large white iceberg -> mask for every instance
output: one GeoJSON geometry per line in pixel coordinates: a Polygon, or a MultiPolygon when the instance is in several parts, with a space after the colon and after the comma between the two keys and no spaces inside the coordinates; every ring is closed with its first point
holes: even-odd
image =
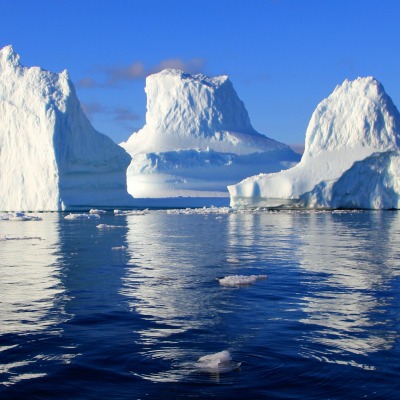
{"type": "Polygon", "coordinates": [[[398,179],[400,175],[399,164],[400,126],[400,114],[381,84],[371,76],[350,81],[346,80],[341,86],[337,86],[333,93],[320,103],[313,114],[306,133],[305,151],[299,164],[292,168],[278,173],[264,174],[250,177],[237,184],[228,187],[231,197],[231,207],[261,206],[296,206],[314,208],[368,208],[373,209],[400,208],[400,191],[398,179]]]}
{"type": "Polygon", "coordinates": [[[258,133],[252,126],[247,112],[242,101],[238,97],[227,75],[210,78],[203,75],[192,75],[176,70],[168,69],[147,77],[145,91],[147,95],[147,110],[145,126],[120,145],[132,156],[132,161],[128,169],[127,176],[128,191],[135,197],[171,197],[184,196],[203,197],[228,196],[227,186],[245,177],[263,171],[272,172],[293,166],[301,158],[287,146],[258,133]]]}
{"type": "Polygon", "coordinates": [[[126,189],[126,170],[130,162],[130,156],[109,138],[95,130],[83,113],[72,83],[66,70],[59,74],[46,71],[38,67],[27,68],[20,64],[19,57],[9,45],[0,50],[0,210],[38,210],[45,211],[60,210],[75,206],[112,205],[125,205],[131,201],[126,189]]]}

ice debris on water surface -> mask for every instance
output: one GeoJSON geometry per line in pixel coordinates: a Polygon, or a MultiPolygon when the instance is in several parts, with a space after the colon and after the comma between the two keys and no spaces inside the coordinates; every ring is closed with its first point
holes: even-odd
{"type": "Polygon", "coordinates": [[[24,213],[20,212],[16,212],[14,213],[10,213],[0,214],[0,220],[17,221],[39,221],[43,219],[37,216],[27,215],[24,213]]]}
{"type": "Polygon", "coordinates": [[[196,208],[174,209],[170,209],[165,212],[168,214],[197,214],[201,215],[218,214],[229,214],[233,212],[234,211],[232,208],[228,207],[216,207],[212,206],[210,207],[196,208]]]}
{"type": "Polygon", "coordinates": [[[97,209],[90,209],[89,214],[105,214],[106,212],[105,210],[97,209]]]}
{"type": "Polygon", "coordinates": [[[114,211],[114,215],[116,216],[141,215],[145,215],[149,213],[149,211],[148,209],[138,210],[129,210],[125,211],[116,209],[114,211]]]}
{"type": "Polygon", "coordinates": [[[23,237],[11,237],[7,235],[2,235],[1,233],[0,238],[0,242],[5,241],[12,241],[29,240],[43,240],[41,237],[37,236],[27,237],[29,236],[23,237]]]}
{"type": "Polygon", "coordinates": [[[242,363],[232,362],[231,354],[226,350],[220,352],[208,355],[203,356],[198,359],[195,365],[196,369],[202,372],[213,373],[220,373],[229,372],[239,368],[242,363]]]}
{"type": "Polygon", "coordinates": [[[226,260],[227,263],[240,263],[240,260],[238,258],[232,257],[227,257],[226,260]]]}
{"type": "Polygon", "coordinates": [[[235,287],[242,286],[248,286],[253,284],[257,281],[259,280],[263,280],[267,279],[267,275],[252,275],[248,276],[240,275],[230,275],[232,276],[227,276],[223,278],[218,279],[220,284],[220,285],[225,286],[235,287]]]}
{"type": "Polygon", "coordinates": [[[96,219],[100,218],[100,215],[98,214],[91,214],[87,213],[75,214],[70,213],[70,214],[64,217],[64,219],[71,220],[81,220],[96,219]]]}
{"type": "Polygon", "coordinates": [[[102,224],[100,224],[96,226],[99,229],[109,229],[120,228],[124,228],[124,226],[114,225],[102,224]]]}
{"type": "Polygon", "coordinates": [[[116,246],[111,248],[113,249],[111,250],[116,251],[120,251],[125,250],[128,248],[125,246],[116,246]]]}

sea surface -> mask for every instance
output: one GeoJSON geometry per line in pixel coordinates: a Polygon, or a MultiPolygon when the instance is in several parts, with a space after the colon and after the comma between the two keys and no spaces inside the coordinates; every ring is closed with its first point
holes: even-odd
{"type": "Polygon", "coordinates": [[[0,220],[0,399],[400,399],[400,213],[393,211],[344,211],[338,212],[272,211],[258,210],[239,212],[219,208],[194,210],[157,210],[121,213],[108,212],[97,217],[65,218],[69,213],[41,213],[39,221],[0,220]],[[223,286],[218,279],[234,275],[267,275],[268,279],[258,279],[244,286],[223,286]],[[218,366],[218,360],[205,368],[198,358],[222,352],[229,355],[227,362],[218,366]]]}

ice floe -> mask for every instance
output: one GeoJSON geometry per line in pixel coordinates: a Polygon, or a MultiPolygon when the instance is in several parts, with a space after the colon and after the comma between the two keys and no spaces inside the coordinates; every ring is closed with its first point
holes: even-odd
{"type": "Polygon", "coordinates": [[[127,249],[127,247],[125,246],[116,246],[111,248],[113,249],[111,250],[116,251],[122,251],[127,249]]]}
{"type": "Polygon", "coordinates": [[[96,219],[100,218],[100,215],[98,214],[92,214],[86,213],[74,214],[70,213],[70,214],[64,217],[64,219],[71,220],[81,220],[96,219]]]}
{"type": "Polygon", "coordinates": [[[232,276],[227,276],[223,278],[218,279],[220,284],[220,285],[225,286],[235,287],[242,286],[246,286],[254,284],[255,282],[259,280],[263,280],[267,279],[267,275],[252,275],[248,276],[240,275],[230,275],[232,276]]]}
{"type": "Polygon", "coordinates": [[[104,224],[100,224],[96,226],[99,229],[109,229],[120,228],[124,228],[124,226],[114,225],[104,224]]]}
{"type": "Polygon", "coordinates": [[[0,220],[17,221],[39,221],[43,219],[37,216],[27,215],[24,213],[20,212],[16,212],[14,213],[8,213],[0,214],[0,220]]]}
{"type": "Polygon", "coordinates": [[[233,362],[231,354],[226,350],[220,352],[208,355],[203,356],[198,359],[195,366],[198,371],[210,373],[220,373],[229,372],[236,369],[240,367],[241,363],[233,362]]]}
{"type": "Polygon", "coordinates": [[[228,207],[215,207],[211,206],[213,207],[194,208],[176,209],[169,209],[165,212],[168,214],[198,214],[202,215],[213,214],[229,214],[233,212],[234,211],[232,208],[228,207]]]}
{"type": "Polygon", "coordinates": [[[99,209],[90,209],[89,214],[105,214],[107,211],[99,209]]]}
{"type": "Polygon", "coordinates": [[[226,260],[226,262],[231,263],[240,263],[240,260],[238,258],[232,257],[227,257],[226,260]]]}
{"type": "Polygon", "coordinates": [[[37,236],[28,237],[9,237],[11,236],[1,234],[0,237],[0,242],[3,241],[11,241],[28,240],[43,240],[42,238],[37,236]]]}
{"type": "Polygon", "coordinates": [[[114,215],[116,216],[135,215],[145,215],[149,213],[149,211],[148,209],[145,209],[141,210],[124,210],[126,211],[120,210],[114,210],[114,215]]]}

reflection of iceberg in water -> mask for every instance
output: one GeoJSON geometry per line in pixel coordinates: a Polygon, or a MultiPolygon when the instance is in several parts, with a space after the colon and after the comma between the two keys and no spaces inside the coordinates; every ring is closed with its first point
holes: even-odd
{"type": "Polygon", "coordinates": [[[328,362],[345,363],[371,369],[364,357],[374,352],[391,349],[397,339],[397,333],[389,327],[395,326],[389,311],[393,298],[390,285],[393,278],[399,275],[400,271],[397,260],[399,245],[399,214],[385,212],[369,213],[355,213],[311,213],[308,218],[304,218],[305,227],[301,238],[304,244],[299,248],[300,266],[306,270],[305,281],[309,295],[305,295],[301,300],[304,304],[302,311],[307,315],[300,321],[315,328],[303,338],[302,350],[303,356],[316,358],[328,362]]]}
{"type": "Polygon", "coordinates": [[[129,231],[127,237],[130,260],[123,283],[122,293],[127,299],[131,309],[138,313],[143,321],[143,329],[139,330],[139,343],[143,348],[143,359],[156,359],[168,372],[154,371],[150,374],[142,377],[153,380],[176,380],[189,373],[195,360],[205,352],[201,348],[205,340],[209,340],[212,335],[219,336],[217,325],[220,321],[221,295],[215,276],[215,266],[226,260],[224,250],[226,238],[221,236],[221,232],[226,232],[217,222],[219,235],[218,241],[211,230],[214,224],[208,224],[208,217],[203,215],[182,216],[158,212],[154,212],[143,216],[127,216],[129,231]],[[193,344],[193,336],[198,341],[193,344]]]}
{"type": "MultiPolygon", "coordinates": [[[[7,343],[6,339],[18,335],[57,335],[61,333],[59,325],[66,318],[63,306],[65,299],[65,291],[60,279],[60,270],[58,256],[60,244],[59,235],[59,216],[55,214],[45,214],[42,221],[17,222],[13,221],[0,221],[0,233],[13,240],[0,241],[0,336],[2,344],[7,343]]],[[[41,354],[16,360],[12,354],[20,352],[19,345],[0,346],[0,352],[3,360],[0,371],[10,378],[3,383],[9,385],[24,379],[30,379],[44,375],[40,373],[32,373],[30,365],[37,363],[42,363],[45,356],[41,354]]],[[[63,354],[63,362],[69,362],[69,354],[63,354]]]]}
{"type": "Polygon", "coordinates": [[[57,300],[62,297],[64,289],[58,277],[59,269],[57,262],[57,252],[59,248],[58,215],[46,215],[45,220],[33,222],[0,221],[0,232],[10,238],[26,238],[26,240],[9,240],[0,243],[1,248],[0,255],[0,289],[1,297],[0,334],[32,332],[45,329],[52,325],[56,325],[59,321],[59,316],[48,312],[56,307],[57,300]]]}

